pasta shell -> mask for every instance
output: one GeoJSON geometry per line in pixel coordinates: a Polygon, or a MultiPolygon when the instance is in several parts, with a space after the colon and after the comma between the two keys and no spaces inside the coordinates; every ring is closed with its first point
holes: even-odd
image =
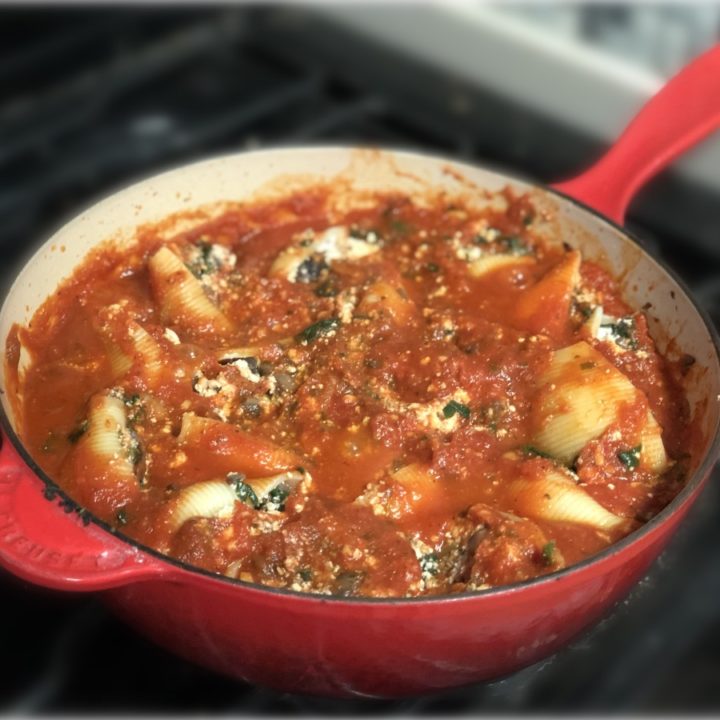
{"type": "Polygon", "coordinates": [[[485,254],[469,263],[468,268],[470,273],[473,277],[478,278],[498,269],[515,265],[528,265],[535,262],[534,258],[526,255],[494,254],[495,255],[485,254]]]}
{"type": "Polygon", "coordinates": [[[648,411],[647,422],[643,430],[641,437],[641,444],[640,465],[641,469],[647,470],[657,474],[663,473],[668,467],[669,463],[662,439],[662,429],[650,411],[648,411]]]}
{"type": "Polygon", "coordinates": [[[535,419],[540,428],[533,440],[533,445],[569,465],[588,442],[600,436],[617,418],[620,406],[625,403],[636,401],[640,393],[627,378],[600,354],[583,341],[572,346],[555,352],[549,368],[540,379],[540,399],[535,419]]]}
{"type": "Polygon", "coordinates": [[[414,302],[400,289],[386,282],[379,281],[373,284],[368,288],[358,307],[358,313],[373,316],[378,316],[389,319],[398,326],[405,326],[411,323],[417,314],[417,308],[414,302]]]}
{"type": "Polygon", "coordinates": [[[138,439],[127,424],[125,405],[121,399],[111,394],[93,396],[90,401],[86,430],[69,456],[62,470],[75,499],[107,520],[113,518],[116,509],[138,498],[141,492],[140,476],[142,467],[142,449],[138,439]]]}
{"type": "Polygon", "coordinates": [[[520,479],[512,482],[510,488],[513,498],[515,511],[521,515],[553,522],[564,522],[589,526],[602,531],[612,531],[627,523],[625,519],[611,513],[596,501],[584,490],[576,484],[572,478],[559,471],[549,471],[543,478],[535,480],[520,479]]]}
{"type": "Polygon", "coordinates": [[[81,443],[85,448],[98,457],[115,466],[120,474],[135,477],[134,470],[133,453],[130,447],[133,441],[128,437],[129,433],[124,404],[122,400],[111,395],[102,395],[92,403],[88,418],[88,429],[81,439],[81,443]]]}
{"type": "Polygon", "coordinates": [[[314,250],[309,246],[292,246],[282,251],[276,258],[270,267],[269,274],[272,277],[283,277],[292,282],[296,282],[297,273],[300,266],[314,254],[314,250]]]}
{"type": "Polygon", "coordinates": [[[113,379],[120,378],[129,372],[132,367],[132,358],[125,353],[114,343],[106,342],[106,355],[110,363],[113,379]]]}
{"type": "Polygon", "coordinates": [[[436,507],[436,502],[441,492],[441,485],[431,472],[429,466],[417,463],[412,463],[391,474],[392,479],[401,485],[407,492],[406,503],[412,508],[413,512],[417,512],[424,506],[436,507]]]}
{"type": "Polygon", "coordinates": [[[210,300],[205,293],[202,285],[175,254],[168,247],[162,247],[147,261],[153,289],[156,299],[160,306],[163,318],[184,327],[199,330],[211,329],[221,333],[232,333],[233,327],[229,320],[210,300]]]}
{"type": "Polygon", "coordinates": [[[420,491],[434,489],[437,485],[437,481],[430,471],[429,466],[424,465],[417,463],[412,463],[401,468],[393,473],[392,478],[404,486],[408,489],[420,491]]]}
{"type": "Polygon", "coordinates": [[[103,322],[99,328],[110,364],[113,376],[116,379],[125,375],[135,366],[148,381],[156,380],[163,366],[163,352],[159,345],[154,339],[140,324],[133,320],[116,313],[111,322],[103,322]]]}
{"type": "Polygon", "coordinates": [[[154,339],[142,326],[135,322],[131,321],[128,328],[128,332],[133,345],[134,352],[136,360],[140,362],[145,376],[149,379],[155,379],[163,368],[163,352],[159,345],[154,339]]]}
{"type": "Polygon", "coordinates": [[[573,291],[580,281],[580,271],[581,257],[578,251],[573,250],[567,253],[559,263],[549,271],[534,285],[523,292],[518,299],[515,308],[515,320],[522,326],[533,332],[544,333],[554,338],[564,333],[568,325],[573,291]]]}
{"type": "Polygon", "coordinates": [[[345,226],[333,226],[319,233],[311,239],[306,238],[303,244],[297,244],[287,248],[280,253],[272,264],[269,272],[270,276],[279,276],[284,277],[291,282],[296,282],[298,278],[298,271],[303,263],[314,256],[320,256],[325,263],[330,263],[337,260],[356,260],[378,252],[380,248],[378,244],[372,243],[360,238],[352,237],[345,226]]]}
{"type": "Polygon", "coordinates": [[[183,445],[183,450],[197,462],[204,464],[211,462],[213,468],[219,473],[239,472],[249,476],[261,476],[271,473],[276,473],[296,468],[301,464],[300,458],[294,453],[276,445],[270,441],[245,432],[233,425],[209,418],[200,417],[192,413],[184,413],[178,441],[183,445]]]}
{"type": "Polygon", "coordinates": [[[292,490],[298,486],[308,475],[297,470],[294,470],[267,477],[248,479],[245,481],[253,490],[258,500],[262,500],[267,499],[270,493],[281,486],[285,486],[292,490]]]}
{"type": "Polygon", "coordinates": [[[220,480],[209,481],[196,483],[183,489],[172,502],[172,506],[167,518],[168,528],[171,532],[175,532],[181,528],[184,523],[193,518],[219,518],[228,517],[232,515],[237,497],[232,487],[225,482],[220,480]]]}

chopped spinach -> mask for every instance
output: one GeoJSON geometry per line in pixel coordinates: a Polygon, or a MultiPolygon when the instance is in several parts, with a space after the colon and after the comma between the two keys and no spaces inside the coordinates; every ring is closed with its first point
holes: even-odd
{"type": "Polygon", "coordinates": [[[315,295],[319,297],[335,297],[340,293],[340,289],[337,283],[337,280],[333,278],[328,278],[317,286],[314,291],[315,295]]]}
{"type": "Polygon", "coordinates": [[[593,312],[593,307],[588,303],[580,303],[574,302],[574,308],[584,319],[589,319],[593,312]]]}
{"type": "Polygon", "coordinates": [[[291,490],[286,484],[281,484],[269,491],[267,499],[264,504],[267,509],[272,509],[281,512],[285,510],[285,501],[290,494],[291,490]]]}
{"type": "Polygon", "coordinates": [[[440,266],[437,264],[433,262],[425,264],[425,268],[426,270],[431,273],[436,273],[440,271],[440,266]]]}
{"type": "Polygon", "coordinates": [[[303,260],[300,264],[297,269],[295,276],[296,281],[302,283],[307,284],[317,282],[320,278],[322,273],[329,267],[321,255],[313,255],[303,260]]]}
{"type": "Polygon", "coordinates": [[[608,330],[613,341],[618,345],[626,349],[634,350],[638,348],[638,343],[636,335],[635,319],[631,316],[620,318],[620,319],[613,323],[603,323],[600,327],[608,330]]]}
{"type": "Polygon", "coordinates": [[[544,545],[542,549],[542,556],[545,564],[549,566],[555,564],[556,541],[550,541],[544,545]]]}
{"type": "Polygon", "coordinates": [[[254,509],[260,508],[260,503],[256,494],[252,487],[246,481],[246,477],[243,473],[232,472],[227,474],[226,478],[233,488],[238,499],[242,502],[248,505],[254,509]]]}
{"type": "Polygon", "coordinates": [[[422,574],[425,578],[437,576],[440,570],[440,561],[437,553],[432,552],[421,556],[419,562],[421,568],[422,574]]]}
{"type": "Polygon", "coordinates": [[[405,221],[399,219],[391,220],[390,225],[392,232],[397,235],[404,236],[410,233],[412,229],[411,225],[405,221]]]}
{"type": "Polygon", "coordinates": [[[523,453],[528,456],[535,457],[539,457],[555,461],[556,459],[551,455],[531,445],[526,445],[522,447],[523,453]]]}
{"type": "Polygon", "coordinates": [[[219,268],[219,264],[213,254],[211,244],[204,241],[199,241],[196,246],[198,252],[186,265],[195,277],[200,278],[215,271],[219,268]]]}
{"type": "Polygon", "coordinates": [[[339,318],[335,317],[331,317],[317,321],[300,332],[295,337],[298,342],[302,342],[309,343],[315,340],[320,336],[327,335],[333,332],[340,326],[341,322],[339,318]]]}
{"type": "Polygon", "coordinates": [[[638,445],[632,448],[618,452],[617,455],[618,460],[629,470],[634,470],[639,466],[642,447],[642,445],[638,445]]]}
{"type": "Polygon", "coordinates": [[[444,407],[442,411],[443,415],[446,419],[452,418],[456,413],[466,419],[470,417],[471,412],[469,407],[461,403],[451,399],[444,407]]]}
{"type": "Polygon", "coordinates": [[[514,255],[525,255],[529,254],[533,251],[524,240],[517,236],[503,236],[498,239],[500,244],[507,253],[514,255]]]}
{"type": "Polygon", "coordinates": [[[300,568],[298,571],[298,575],[302,581],[306,582],[310,582],[313,578],[313,571],[309,568],[300,568]]]}

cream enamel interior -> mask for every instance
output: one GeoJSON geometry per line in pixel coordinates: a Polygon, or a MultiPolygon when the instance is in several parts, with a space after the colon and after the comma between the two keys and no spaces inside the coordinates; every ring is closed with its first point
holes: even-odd
{"type": "MultiPolygon", "coordinates": [[[[203,207],[205,215],[221,212],[227,204],[271,197],[320,182],[339,181],[360,192],[394,190],[420,194],[430,188],[442,188],[451,195],[482,194],[482,190],[497,191],[509,185],[519,191],[533,191],[537,202],[555,212],[553,224],[558,236],[582,250],[584,256],[600,260],[622,279],[627,300],[637,308],[652,303],[647,312],[655,338],[663,352],[691,354],[697,361],[688,376],[688,393],[692,406],[699,415],[708,450],[716,434],[719,420],[720,366],[711,334],[689,297],[670,275],[614,226],[573,203],[524,183],[494,172],[433,157],[416,154],[342,148],[302,148],[264,151],[225,156],[172,170],[132,186],[97,203],[61,228],[36,251],[14,282],[0,312],[0,336],[5,340],[13,323],[26,324],[37,309],[93,247],[109,239],[118,243],[131,243],[138,226],[160,222],[169,216],[203,207]]],[[[7,398],[4,363],[0,377],[3,408],[14,424],[13,410],[7,398]]],[[[183,219],[173,229],[192,220],[183,219]]]]}

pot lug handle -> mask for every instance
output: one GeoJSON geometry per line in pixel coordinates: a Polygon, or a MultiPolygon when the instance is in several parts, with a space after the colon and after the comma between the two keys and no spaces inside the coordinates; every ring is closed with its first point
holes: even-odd
{"type": "Polygon", "coordinates": [[[619,224],[623,223],[627,207],[635,194],[645,183],[683,152],[697,143],[720,126],[720,43],[698,57],[665,84],[663,88],[645,104],[610,150],[594,165],[580,176],[554,185],[555,189],[588,205],[619,224]]]}
{"type": "Polygon", "coordinates": [[[76,511],[62,506],[62,497],[50,491],[23,461],[7,437],[0,435],[0,567],[23,579],[42,586],[63,590],[84,591],[104,590],[145,580],[165,578],[178,572],[174,567],[142,552],[94,524],[88,524],[76,511]]]}

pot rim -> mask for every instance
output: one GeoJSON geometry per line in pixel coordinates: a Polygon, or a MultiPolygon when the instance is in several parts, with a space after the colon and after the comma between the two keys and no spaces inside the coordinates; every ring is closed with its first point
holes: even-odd
{"type": "MultiPolygon", "coordinates": [[[[673,500],[645,524],[601,551],[558,571],[512,584],[448,595],[412,597],[342,597],[271,587],[218,574],[173,558],[135,540],[83,508],[45,473],[25,447],[12,426],[4,407],[0,404],[0,426],[26,465],[51,493],[53,498],[60,497],[66,512],[79,512],[85,520],[139,551],[188,574],[187,580],[213,581],[229,588],[236,587],[299,601],[338,605],[399,606],[403,605],[465,603],[484,598],[513,595],[563,580],[620,555],[673,517],[700,488],[720,456],[720,421],[716,426],[714,436],[699,466],[673,500]]],[[[696,300],[683,279],[661,259],[653,257],[643,246],[636,235],[588,205],[552,187],[490,163],[469,163],[435,154],[375,145],[314,145],[280,146],[236,153],[226,153],[175,166],[139,179],[96,200],[61,224],[56,231],[102,202],[136,185],[174,172],[217,161],[260,154],[284,152],[293,153],[319,151],[349,151],[369,148],[401,157],[413,157],[435,162],[449,163],[459,168],[486,170],[499,176],[509,184],[519,183],[547,193],[591,216],[593,223],[607,224],[639,249],[641,253],[668,275],[701,318],[711,340],[715,353],[715,359],[720,367],[720,338],[708,313],[696,300]]],[[[4,306],[14,286],[14,281],[35,256],[33,252],[10,278],[4,291],[0,309],[4,306]]],[[[36,249],[41,247],[56,233],[51,233],[36,249]]]]}

